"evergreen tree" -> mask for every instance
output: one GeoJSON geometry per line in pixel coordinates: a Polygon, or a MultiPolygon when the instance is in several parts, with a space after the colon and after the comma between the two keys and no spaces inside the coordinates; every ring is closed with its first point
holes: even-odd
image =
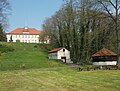
{"type": "Polygon", "coordinates": [[[4,30],[3,32],[3,28],[1,24],[0,25],[0,41],[6,41],[6,36],[4,30]]]}

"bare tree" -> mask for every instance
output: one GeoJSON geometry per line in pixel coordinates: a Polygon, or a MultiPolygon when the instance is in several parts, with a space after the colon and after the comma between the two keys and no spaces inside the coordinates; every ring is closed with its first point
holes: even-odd
{"type": "Polygon", "coordinates": [[[7,22],[8,24],[7,19],[7,15],[10,14],[11,9],[10,5],[9,0],[0,0],[0,24],[2,24],[3,28],[5,28],[8,26],[7,22]]]}
{"type": "Polygon", "coordinates": [[[0,0],[0,41],[6,41],[5,31],[4,30],[7,26],[7,17],[10,7],[9,1],[7,0],[0,0]]]}
{"type": "Polygon", "coordinates": [[[46,30],[51,37],[52,42],[53,40],[52,44],[57,44],[58,47],[65,47],[69,50],[71,51],[71,58],[74,63],[76,63],[85,64],[90,63],[90,59],[92,54],[104,47],[109,47],[109,48],[114,50],[113,42],[115,43],[113,38],[115,37],[113,31],[110,31],[110,30],[115,28],[112,19],[109,14],[101,9],[103,7],[101,3],[97,1],[93,2],[95,0],[64,0],[66,1],[65,3],[60,10],[55,13],[52,17],[47,19],[44,23],[44,30],[46,30]]]}
{"type": "Polygon", "coordinates": [[[120,68],[120,39],[119,35],[120,33],[120,29],[118,29],[119,25],[118,27],[119,16],[120,2],[119,0],[98,0],[99,3],[103,6],[105,10],[109,15],[110,19],[111,17],[112,19],[113,20],[115,24],[116,36],[117,43],[116,44],[117,48],[116,46],[117,50],[117,67],[120,68]],[[110,9],[111,7],[111,11],[110,9]],[[113,11],[113,12],[112,13],[112,11],[113,11]]]}

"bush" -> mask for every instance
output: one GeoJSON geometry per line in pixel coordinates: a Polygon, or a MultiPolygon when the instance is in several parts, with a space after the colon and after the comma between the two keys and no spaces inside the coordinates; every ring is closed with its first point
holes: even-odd
{"type": "Polygon", "coordinates": [[[16,40],[17,43],[20,43],[20,40],[16,40]]]}
{"type": "Polygon", "coordinates": [[[40,48],[41,51],[46,52],[47,52],[54,48],[53,45],[49,44],[37,44],[33,47],[36,48],[40,48]]]}
{"type": "Polygon", "coordinates": [[[0,44],[0,53],[5,53],[14,51],[14,48],[10,46],[8,46],[4,44],[0,44]]]}
{"type": "Polygon", "coordinates": [[[89,71],[90,70],[96,70],[100,69],[100,66],[94,65],[86,65],[82,66],[79,66],[79,71],[85,70],[89,71]]]}

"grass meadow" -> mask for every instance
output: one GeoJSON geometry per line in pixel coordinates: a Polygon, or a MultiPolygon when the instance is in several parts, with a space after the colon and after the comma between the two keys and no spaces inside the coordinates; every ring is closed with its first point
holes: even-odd
{"type": "Polygon", "coordinates": [[[70,69],[65,69],[67,68],[59,70],[27,70],[7,72],[0,72],[0,91],[120,91],[120,71],[118,70],[114,70],[104,71],[106,70],[100,71],[84,71],[80,72],[70,69]]]}
{"type": "Polygon", "coordinates": [[[48,53],[46,49],[45,50],[41,44],[41,47],[35,48],[37,47],[33,47],[37,44],[33,44],[17,43],[2,43],[5,45],[10,46],[14,48],[14,51],[13,52],[3,53],[1,54],[0,59],[0,70],[17,70],[24,69],[39,68],[47,68],[56,67],[60,67],[67,66],[61,62],[60,62],[56,60],[49,60],[48,57],[48,53]]]}
{"type": "Polygon", "coordinates": [[[0,58],[0,91],[120,91],[120,70],[106,70],[86,71],[79,71],[73,68],[71,68],[67,65],[57,60],[49,60],[47,56],[48,55],[47,50],[46,48],[41,45],[40,47],[35,47],[35,44],[14,43],[3,43],[4,45],[9,46],[14,48],[14,51],[10,52],[1,53],[0,58]]]}

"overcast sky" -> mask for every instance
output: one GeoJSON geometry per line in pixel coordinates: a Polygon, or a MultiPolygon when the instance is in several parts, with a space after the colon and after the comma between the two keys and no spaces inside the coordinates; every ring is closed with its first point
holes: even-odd
{"type": "Polygon", "coordinates": [[[57,10],[59,10],[63,3],[63,0],[10,0],[10,2],[12,9],[12,13],[9,17],[8,20],[9,18],[9,25],[10,25],[8,29],[8,31],[11,31],[15,29],[16,28],[23,28],[26,24],[29,27],[35,28],[39,30],[42,30],[42,26],[41,26],[44,21],[46,18],[51,16],[54,15],[57,10]]]}

